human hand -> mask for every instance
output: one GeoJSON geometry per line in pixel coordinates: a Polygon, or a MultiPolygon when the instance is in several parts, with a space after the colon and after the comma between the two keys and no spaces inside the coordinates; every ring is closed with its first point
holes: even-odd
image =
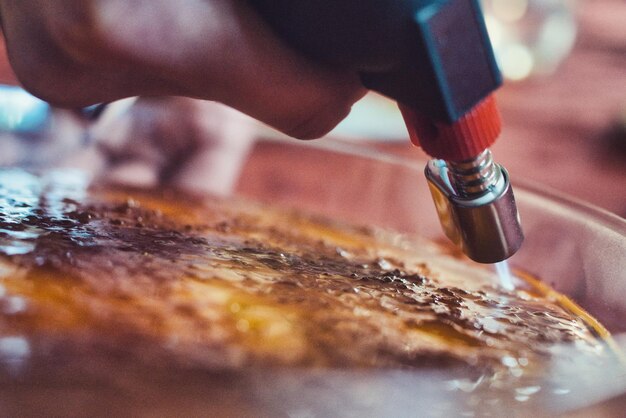
{"type": "Polygon", "coordinates": [[[80,107],[99,102],[106,102],[130,96],[187,96],[221,102],[253,117],[289,135],[301,138],[314,138],[324,135],[348,114],[351,105],[365,93],[356,73],[328,68],[310,61],[283,45],[267,26],[242,0],[62,0],[0,0],[0,11],[10,59],[14,70],[22,84],[30,91],[53,104],[68,107],[80,107]]]}

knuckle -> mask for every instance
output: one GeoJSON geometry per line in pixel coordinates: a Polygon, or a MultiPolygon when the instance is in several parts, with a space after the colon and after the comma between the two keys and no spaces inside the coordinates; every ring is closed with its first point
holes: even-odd
{"type": "Polygon", "coordinates": [[[48,29],[51,41],[71,59],[84,62],[98,57],[98,48],[106,43],[107,31],[103,26],[103,21],[99,12],[98,1],[63,1],[61,6],[57,5],[50,11],[48,19],[48,29]]]}
{"type": "Polygon", "coordinates": [[[285,130],[284,133],[297,139],[307,140],[320,138],[327,134],[342,120],[348,115],[349,110],[334,112],[330,112],[325,109],[323,111],[303,116],[285,130]]]}
{"type": "Polygon", "coordinates": [[[300,114],[289,123],[287,129],[282,131],[292,137],[305,140],[312,139],[316,139],[324,136],[334,129],[340,122],[348,116],[354,103],[362,97],[363,93],[359,90],[339,97],[335,97],[330,101],[316,106],[312,109],[300,114]]]}
{"type": "Polygon", "coordinates": [[[81,107],[100,101],[118,98],[117,84],[118,80],[110,67],[101,65],[102,61],[109,60],[110,54],[102,48],[106,43],[106,28],[103,28],[99,1],[95,0],[61,0],[43,4],[37,12],[21,18],[33,24],[27,26],[13,24],[6,38],[11,64],[18,79],[24,88],[36,96],[59,107],[81,107]]]}

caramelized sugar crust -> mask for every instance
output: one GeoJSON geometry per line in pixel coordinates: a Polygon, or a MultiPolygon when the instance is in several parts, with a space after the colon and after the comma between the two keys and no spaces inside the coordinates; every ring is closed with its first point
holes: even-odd
{"type": "Polygon", "coordinates": [[[174,194],[116,189],[86,189],[82,177],[73,172],[57,172],[39,177],[15,170],[0,172],[0,251],[2,255],[0,327],[4,336],[28,345],[26,363],[52,357],[72,362],[78,358],[119,356],[134,362],[184,364],[212,370],[238,370],[249,367],[404,368],[462,365],[483,372],[535,367],[556,343],[576,342],[581,350],[598,351],[602,346],[588,324],[547,297],[523,286],[515,291],[504,291],[489,270],[452,257],[434,243],[381,231],[338,224],[328,220],[240,201],[208,199],[200,200],[174,194]]]}

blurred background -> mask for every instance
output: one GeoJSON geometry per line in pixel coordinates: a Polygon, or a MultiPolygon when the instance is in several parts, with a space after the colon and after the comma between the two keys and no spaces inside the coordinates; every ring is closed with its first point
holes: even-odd
{"type": "MultiPolygon", "coordinates": [[[[505,85],[497,94],[504,122],[503,134],[493,149],[495,158],[509,170],[513,183],[518,179],[534,181],[626,217],[626,23],[626,1],[619,0],[483,0],[488,27],[500,66],[506,79],[505,85]]],[[[16,87],[8,66],[3,45],[0,44],[0,165],[38,167],[66,165],[88,168],[94,172],[108,170],[117,163],[117,172],[154,182],[165,177],[195,179],[203,177],[185,167],[182,174],[172,175],[172,165],[164,160],[163,154],[176,154],[179,163],[191,162],[192,167],[218,165],[214,150],[243,155],[253,146],[263,148],[264,139],[280,137],[277,133],[242,116],[224,115],[223,110],[210,103],[200,103],[185,99],[154,99],[129,102],[95,123],[74,112],[52,108],[16,87]],[[189,159],[185,156],[184,147],[208,149],[204,156],[189,159]],[[159,165],[160,175],[150,174],[150,165],[159,165]],[[225,146],[218,136],[240,144],[225,146]],[[235,130],[224,127],[224,123],[239,126],[235,130]],[[142,161],[130,163],[133,157],[142,161]]],[[[377,95],[368,95],[324,141],[333,137],[361,143],[409,158],[423,158],[421,151],[410,145],[400,114],[393,103],[377,95]]],[[[226,183],[237,177],[235,169],[226,183]]],[[[220,171],[228,170],[223,163],[220,171]]]]}

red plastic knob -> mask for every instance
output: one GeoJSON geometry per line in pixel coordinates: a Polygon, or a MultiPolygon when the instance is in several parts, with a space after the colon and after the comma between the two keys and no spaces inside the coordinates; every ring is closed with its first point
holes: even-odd
{"type": "Polygon", "coordinates": [[[411,141],[415,145],[419,146],[432,157],[449,161],[462,161],[472,159],[493,144],[501,132],[501,120],[494,96],[490,95],[479,103],[455,123],[449,124],[433,121],[423,116],[411,109],[402,105],[399,106],[407,127],[411,141]]]}

